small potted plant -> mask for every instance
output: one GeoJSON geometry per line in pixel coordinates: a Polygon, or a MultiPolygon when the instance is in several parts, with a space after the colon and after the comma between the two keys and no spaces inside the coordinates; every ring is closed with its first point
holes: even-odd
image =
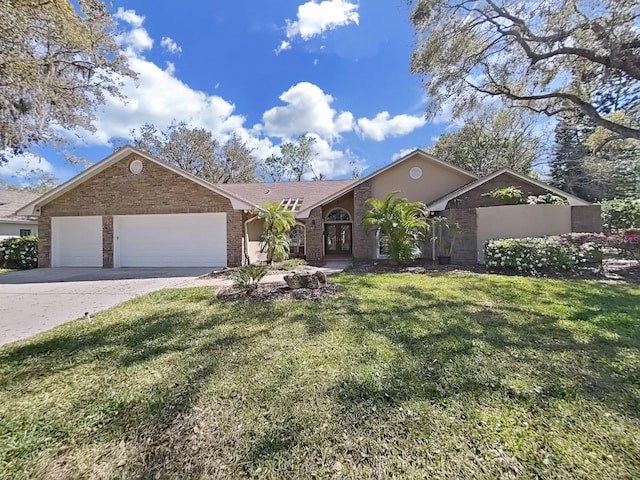
{"type": "Polygon", "coordinates": [[[441,216],[439,217],[434,217],[432,222],[433,232],[432,240],[433,244],[434,258],[437,251],[437,260],[440,265],[446,265],[451,264],[451,257],[456,240],[461,230],[460,224],[456,223],[450,224],[446,217],[441,216]]]}

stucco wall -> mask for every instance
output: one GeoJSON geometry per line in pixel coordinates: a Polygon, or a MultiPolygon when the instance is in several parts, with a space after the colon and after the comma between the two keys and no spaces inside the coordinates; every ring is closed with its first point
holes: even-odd
{"type": "Polygon", "coordinates": [[[8,223],[4,223],[0,222],[0,240],[3,240],[7,238],[18,237],[20,236],[20,230],[31,230],[31,235],[38,235],[38,228],[37,224],[26,224],[8,223]]]}
{"type": "Polygon", "coordinates": [[[39,266],[50,267],[51,234],[51,216],[89,216],[98,215],[103,217],[103,242],[103,267],[113,266],[113,235],[109,235],[113,227],[112,215],[149,214],[191,213],[223,212],[227,213],[227,261],[230,266],[240,265],[242,260],[242,243],[243,231],[241,211],[234,211],[229,200],[163,167],[133,154],[123,159],[42,207],[39,222],[40,237],[39,252],[39,266]],[[129,170],[129,164],[135,158],[141,160],[145,167],[139,175],[133,175],[129,170]]]}
{"type": "Polygon", "coordinates": [[[393,191],[400,191],[400,196],[412,201],[420,201],[429,203],[471,182],[475,179],[445,166],[430,161],[421,156],[417,155],[390,168],[371,179],[371,193],[374,198],[382,199],[389,193],[393,191]],[[422,177],[417,179],[412,179],[408,173],[414,167],[422,168],[422,177]]]}
{"type": "Polygon", "coordinates": [[[478,263],[484,263],[483,245],[488,239],[505,238],[539,237],[549,235],[557,235],[571,232],[572,227],[571,212],[572,207],[564,205],[513,205],[509,206],[485,207],[476,209],[477,219],[477,241],[478,263]]]}

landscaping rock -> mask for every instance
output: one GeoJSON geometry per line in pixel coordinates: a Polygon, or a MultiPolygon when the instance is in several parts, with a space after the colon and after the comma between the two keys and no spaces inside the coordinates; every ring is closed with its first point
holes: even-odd
{"type": "Polygon", "coordinates": [[[298,267],[288,275],[284,275],[284,280],[289,288],[293,290],[303,288],[314,289],[318,289],[326,284],[326,275],[321,271],[306,267],[298,267]]]}

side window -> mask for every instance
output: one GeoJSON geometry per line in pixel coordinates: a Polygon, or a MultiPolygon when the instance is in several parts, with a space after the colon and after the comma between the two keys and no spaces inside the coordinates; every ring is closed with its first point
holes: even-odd
{"type": "Polygon", "coordinates": [[[29,229],[20,229],[20,236],[22,237],[26,236],[30,236],[31,234],[31,230],[29,229]]]}

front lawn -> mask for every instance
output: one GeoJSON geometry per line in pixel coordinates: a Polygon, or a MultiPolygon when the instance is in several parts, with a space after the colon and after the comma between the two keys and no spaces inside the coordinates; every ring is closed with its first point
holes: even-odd
{"type": "Polygon", "coordinates": [[[169,290],[148,295],[94,316],[91,322],[80,320],[0,350],[0,478],[416,478],[527,478],[640,479],[640,288],[616,284],[451,273],[430,275],[395,274],[375,275],[342,274],[331,279],[339,286],[338,296],[323,303],[281,302],[270,304],[217,303],[212,289],[169,290]]]}

